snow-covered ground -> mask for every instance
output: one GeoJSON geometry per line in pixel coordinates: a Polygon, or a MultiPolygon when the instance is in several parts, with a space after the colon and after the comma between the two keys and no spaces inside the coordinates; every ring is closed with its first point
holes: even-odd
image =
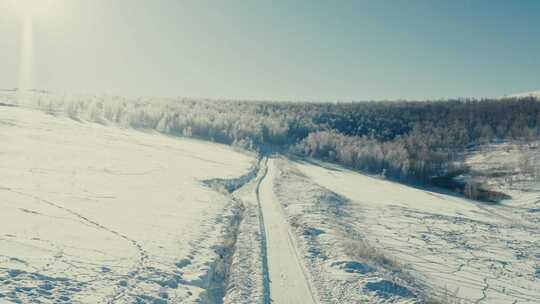
{"type": "Polygon", "coordinates": [[[266,256],[267,247],[265,235],[264,222],[259,201],[259,191],[261,183],[266,175],[266,161],[262,160],[259,163],[259,169],[256,176],[242,187],[231,195],[243,206],[242,219],[238,226],[235,249],[232,257],[227,287],[227,292],[224,298],[224,303],[229,304],[235,304],[270,303],[269,289],[268,266],[266,256]]]}
{"type": "Polygon", "coordinates": [[[274,303],[540,303],[540,184],[535,174],[540,174],[540,150],[537,143],[524,148],[507,144],[488,147],[471,154],[467,161],[475,172],[484,172],[492,189],[508,193],[513,198],[496,205],[487,205],[447,194],[416,188],[351,171],[338,166],[311,160],[292,160],[276,155],[259,159],[218,144],[123,128],[113,125],[84,122],[85,117],[65,118],[60,111],[40,111],[8,106],[0,102],[0,166],[0,303],[274,303]]]}
{"type": "Polygon", "coordinates": [[[537,213],[531,211],[540,206],[540,194],[537,190],[525,192],[500,206],[488,206],[462,198],[415,188],[367,176],[335,166],[317,162],[294,162],[280,160],[280,181],[276,186],[276,192],[289,217],[289,222],[294,226],[307,263],[313,275],[319,296],[324,302],[351,303],[366,301],[373,303],[402,303],[431,300],[454,303],[537,303],[540,299],[540,228],[537,213]],[[517,208],[522,212],[513,212],[517,208]]]}
{"type": "Polygon", "coordinates": [[[236,203],[228,197],[204,185],[201,181],[213,178],[233,178],[245,174],[254,162],[254,158],[221,145],[90,123],[78,122],[67,118],[48,115],[38,111],[2,106],[0,113],[0,301],[30,303],[151,303],[213,301],[212,277],[219,270],[220,256],[217,249],[223,244],[236,203]]]}
{"type": "Polygon", "coordinates": [[[468,165],[474,173],[476,179],[483,181],[487,188],[502,192],[513,198],[505,201],[496,208],[505,214],[505,216],[513,219],[518,222],[526,224],[530,226],[535,227],[540,225],[540,141],[530,141],[528,142],[509,142],[484,146],[480,149],[472,151],[468,156],[466,160],[468,165]]]}

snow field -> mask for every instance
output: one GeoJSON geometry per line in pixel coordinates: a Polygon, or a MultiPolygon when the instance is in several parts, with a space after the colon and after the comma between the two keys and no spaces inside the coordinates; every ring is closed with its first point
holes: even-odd
{"type": "Polygon", "coordinates": [[[201,181],[212,178],[232,178],[244,174],[253,163],[253,159],[224,146],[193,140],[173,138],[156,134],[75,121],[21,108],[0,107],[0,210],[0,295],[5,300],[14,301],[52,303],[60,302],[89,303],[101,302],[168,301],[194,302],[203,297],[212,263],[217,257],[215,249],[222,241],[234,205],[230,198],[204,185],[201,181]]]}
{"type": "Polygon", "coordinates": [[[514,212],[512,206],[536,205],[540,200],[538,192],[516,197],[512,200],[503,202],[503,206],[491,206],[457,197],[410,187],[356,173],[339,167],[321,163],[317,164],[301,162],[295,166],[313,182],[349,200],[344,209],[352,215],[347,224],[381,252],[397,262],[410,279],[407,280],[418,294],[424,294],[436,299],[467,303],[537,303],[540,298],[540,281],[537,276],[540,242],[540,228],[537,223],[521,216],[523,212],[514,212]]]}

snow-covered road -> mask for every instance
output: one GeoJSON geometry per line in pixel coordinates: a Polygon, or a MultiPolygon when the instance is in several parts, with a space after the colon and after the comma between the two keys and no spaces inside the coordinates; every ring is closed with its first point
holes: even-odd
{"type": "Polygon", "coordinates": [[[268,159],[268,172],[260,184],[260,200],[265,226],[267,249],[267,255],[270,284],[270,295],[272,303],[278,304],[287,303],[316,303],[312,294],[306,271],[302,265],[302,261],[298,253],[296,244],[290,230],[281,206],[274,193],[274,189],[275,167],[273,159],[268,159]]]}

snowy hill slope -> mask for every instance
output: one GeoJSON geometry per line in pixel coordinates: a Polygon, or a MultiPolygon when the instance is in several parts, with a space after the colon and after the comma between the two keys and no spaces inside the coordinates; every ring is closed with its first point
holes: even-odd
{"type": "Polygon", "coordinates": [[[475,303],[537,303],[540,298],[540,229],[537,210],[540,204],[540,191],[532,190],[506,202],[501,206],[490,206],[460,198],[414,188],[370,177],[335,166],[321,163],[283,161],[281,167],[283,182],[278,187],[282,203],[303,245],[305,256],[315,277],[320,295],[335,303],[356,303],[371,294],[371,303],[404,303],[434,299],[444,302],[475,303]]]}
{"type": "Polygon", "coordinates": [[[235,205],[229,198],[203,185],[202,180],[213,178],[233,178],[245,173],[255,160],[225,146],[193,140],[174,138],[91,123],[84,123],[31,110],[0,106],[0,253],[0,301],[31,303],[71,303],[195,302],[213,296],[205,290],[210,288],[212,268],[220,259],[215,249],[221,245],[235,205]]]}
{"type": "Polygon", "coordinates": [[[161,116],[167,108],[152,109],[160,100],[152,100],[141,110],[129,109],[129,104],[114,100],[92,102],[88,108],[78,101],[49,103],[51,96],[39,96],[20,106],[41,109],[36,111],[15,106],[11,95],[0,96],[0,249],[0,302],[19,303],[271,303],[377,303],[537,303],[540,296],[540,204],[539,171],[531,170],[533,164],[540,164],[539,146],[529,144],[527,149],[505,145],[478,149],[466,162],[489,179],[490,185],[511,195],[512,199],[490,206],[458,197],[415,188],[350,171],[338,166],[308,159],[292,160],[276,155],[261,155],[259,160],[222,145],[164,135],[161,116]],[[116,110],[127,113],[123,119],[108,119],[116,110]],[[147,121],[160,121],[157,126],[148,128],[147,121]],[[93,111],[99,102],[105,114],[93,111]]]}
{"type": "Polygon", "coordinates": [[[507,96],[513,98],[518,98],[531,97],[540,98],[540,90],[536,91],[534,91],[528,92],[518,93],[507,96]]]}

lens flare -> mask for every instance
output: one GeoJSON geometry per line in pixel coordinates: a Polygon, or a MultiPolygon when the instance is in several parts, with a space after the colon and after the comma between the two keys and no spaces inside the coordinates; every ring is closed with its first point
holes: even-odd
{"type": "Polygon", "coordinates": [[[47,15],[53,8],[52,0],[12,0],[11,3],[15,11],[19,12],[22,19],[21,41],[18,82],[19,93],[18,99],[21,103],[26,97],[28,90],[32,89],[33,67],[33,51],[35,18],[47,15]]]}
{"type": "Polygon", "coordinates": [[[12,0],[12,3],[15,8],[21,12],[25,14],[30,14],[30,15],[42,13],[46,11],[50,5],[50,1],[46,0],[12,0]]]}
{"type": "Polygon", "coordinates": [[[19,101],[24,98],[24,95],[28,90],[32,88],[32,77],[33,55],[33,20],[31,14],[24,15],[23,26],[21,44],[20,56],[19,79],[19,101]]]}

